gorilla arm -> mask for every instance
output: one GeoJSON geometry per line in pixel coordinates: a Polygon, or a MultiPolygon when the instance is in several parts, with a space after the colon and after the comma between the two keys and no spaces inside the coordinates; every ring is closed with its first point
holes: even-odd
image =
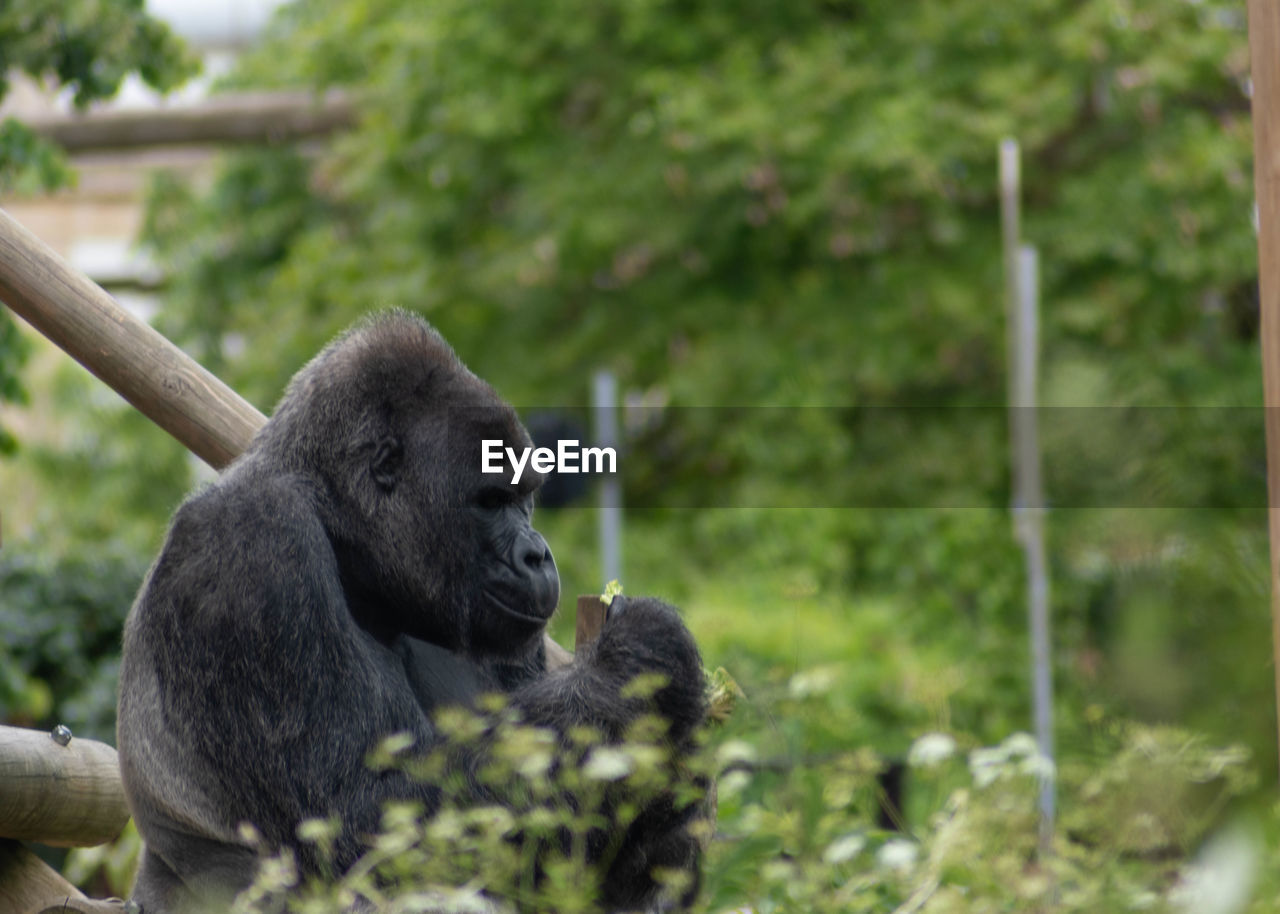
{"type": "MultiPolygon", "coordinates": [[[[210,898],[235,892],[251,879],[257,858],[237,832],[241,822],[253,823],[268,847],[296,844],[295,826],[304,818],[340,814],[344,826],[335,851],[339,871],[353,863],[364,847],[359,836],[376,831],[384,800],[419,797],[432,803],[433,790],[397,774],[369,772],[364,758],[380,739],[394,732],[411,732],[425,750],[435,735],[403,676],[400,660],[350,619],[331,547],[304,487],[287,477],[264,478],[249,466],[240,467],[182,507],[126,625],[118,741],[127,797],[148,849],[136,894],[149,914],[173,910],[184,897],[210,898]]],[[[300,847],[303,871],[315,869],[300,847]]]]}
{"type": "Polygon", "coordinates": [[[571,664],[551,671],[513,693],[512,699],[529,721],[563,733],[578,725],[595,726],[609,741],[621,740],[629,724],[643,712],[644,702],[623,697],[625,686],[638,676],[657,673],[666,681],[654,696],[654,711],[668,723],[668,739],[678,748],[686,748],[693,733],[705,718],[706,703],[702,662],[697,646],[675,609],[655,599],[615,597],[600,637],[580,652],[571,664]]]}
{"type": "MultiPolygon", "coordinates": [[[[617,597],[614,601],[599,639],[579,653],[571,666],[550,672],[513,692],[512,699],[529,721],[564,734],[580,724],[596,728],[610,744],[625,740],[630,723],[651,710],[667,723],[667,739],[673,751],[669,776],[710,786],[684,768],[683,760],[694,747],[694,734],[706,716],[703,667],[695,642],[673,608],[657,600],[617,597]],[[665,681],[649,701],[625,695],[626,685],[639,675],[657,673],[665,681]]],[[[671,789],[651,798],[625,828],[609,827],[589,845],[591,857],[606,863],[600,901],[605,911],[686,909],[693,903],[700,881],[701,843],[690,827],[698,819],[714,818],[714,801],[682,806],[671,789]],[[682,871],[688,879],[674,899],[657,874],[682,871]]],[[[622,786],[609,803],[624,801],[627,788],[622,786]]]]}

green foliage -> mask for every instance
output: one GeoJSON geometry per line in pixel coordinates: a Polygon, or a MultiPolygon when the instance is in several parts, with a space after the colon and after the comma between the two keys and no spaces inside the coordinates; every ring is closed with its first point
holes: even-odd
{"type": "MultiPolygon", "coordinates": [[[[689,779],[694,771],[718,776],[718,821],[713,837],[704,821],[691,826],[708,845],[705,884],[695,910],[852,912],[898,910],[978,912],[1051,904],[1061,911],[1182,910],[1196,889],[1196,863],[1172,869],[1158,846],[1134,846],[1132,835],[1171,807],[1169,795],[1143,787],[1158,782],[1174,796],[1193,792],[1217,808],[1249,787],[1247,759],[1239,749],[1214,747],[1175,731],[1130,726],[1115,728],[1111,755],[1081,785],[1068,779],[1059,799],[1067,813],[1081,812],[1103,826],[1057,836],[1047,857],[1041,850],[1035,800],[1041,778],[1054,776],[1028,735],[1016,734],[989,748],[943,733],[927,733],[914,743],[908,758],[917,801],[899,833],[875,827],[877,755],[859,748],[787,764],[762,754],[771,748],[728,737],[702,748],[686,768],[669,768],[664,745],[639,731],[621,746],[604,746],[587,733],[558,748],[551,733],[518,725],[503,714],[473,715],[451,710],[441,719],[454,744],[423,759],[406,752],[407,740],[392,738],[371,759],[376,767],[398,767],[441,787],[441,808],[428,815],[416,804],[391,804],[366,856],[344,875],[303,881],[295,854],[263,847],[264,867],[233,909],[239,912],[338,912],[363,896],[383,910],[512,911],[592,911],[601,870],[584,864],[584,841],[621,789],[638,801],[667,790],[701,804],[701,793],[689,779]],[[479,778],[493,802],[467,801],[461,781],[443,774],[460,753],[477,755],[479,778]]],[[[804,671],[775,710],[815,718],[823,713],[835,692],[825,673],[804,671]]],[[[326,859],[340,823],[331,819],[306,821],[298,828],[305,855],[326,859]]],[[[1254,835],[1234,852],[1256,862],[1262,851],[1254,835]]],[[[1221,895],[1237,889],[1229,877],[1210,886],[1221,895]]],[[[1191,830],[1180,823],[1184,837],[1202,834],[1208,819],[1191,830]]],[[[1250,911],[1266,911],[1265,893],[1250,911]]]]}
{"type": "Polygon", "coordinates": [[[123,622],[146,567],[135,555],[109,546],[95,550],[83,549],[77,556],[48,561],[31,552],[7,548],[0,555],[0,645],[0,718],[10,724],[45,727],[64,722],[76,735],[114,742],[116,699],[120,639],[123,622]]]}
{"type": "MultiPolygon", "coordinates": [[[[125,77],[136,72],[147,85],[165,92],[194,74],[197,64],[164,24],[148,15],[141,0],[11,0],[0,11],[0,44],[6,65],[0,77],[0,99],[7,93],[14,70],[67,89],[77,109],[116,95],[125,77]]],[[[49,190],[68,183],[71,178],[59,149],[10,117],[0,128],[0,191],[49,190]]]]}
{"type": "MultiPolygon", "coordinates": [[[[207,195],[159,191],[149,237],[176,274],[168,330],[212,359],[234,385],[268,408],[291,373],[337,330],[368,309],[400,304],[425,312],[475,370],[517,403],[582,403],[591,369],[611,367],[626,389],[662,405],[624,452],[628,578],[647,590],[727,607],[765,632],[791,611],[790,593],[816,593],[832,626],[853,626],[848,640],[819,628],[867,669],[899,676],[916,665],[865,657],[848,606],[873,602],[912,650],[948,671],[928,709],[881,696],[868,673],[883,733],[900,733],[938,715],[990,742],[1027,720],[1023,561],[1009,532],[1002,289],[995,173],[997,141],[1011,135],[1022,142],[1026,233],[1043,255],[1044,401],[1063,408],[1042,415],[1050,500],[1067,509],[1050,515],[1055,633],[1068,722],[1092,702],[1162,719],[1186,715],[1226,737],[1204,695],[1231,693],[1235,709],[1266,709],[1267,673],[1254,648],[1266,640],[1252,571],[1264,556],[1261,422],[1259,404],[1245,25],[1237,4],[1042,0],[1001,12],[975,0],[936,4],[799,3],[719,10],[664,1],[594,4],[380,0],[304,0],[290,6],[234,79],[238,85],[347,86],[360,101],[360,124],[318,157],[278,148],[234,156],[207,195]],[[1134,550],[1158,556],[1150,574],[1131,574],[1134,550]],[[1208,635],[1219,654],[1183,650],[1208,635]],[[1138,636],[1144,614],[1162,637],[1138,636]],[[1129,413],[1097,407],[1177,407],[1129,413]],[[1167,512],[1121,512],[1152,503],[1167,512]]],[[[599,578],[576,554],[591,548],[589,517],[546,520],[572,592],[599,592],[599,578]]],[[[1260,712],[1235,711],[1267,765],[1275,754],[1260,712]]]]}
{"type": "MultiPolygon", "coordinates": [[[[671,3],[550,4],[312,0],[295,5],[241,78],[244,83],[350,84],[363,100],[361,129],[313,170],[313,194],[333,204],[330,213],[287,238],[287,255],[261,270],[272,312],[267,345],[312,350],[297,310],[345,319],[389,300],[421,308],[490,376],[534,396],[568,397],[573,367],[591,365],[604,352],[629,384],[669,383],[676,403],[1001,402],[1000,278],[994,188],[995,143],[1007,134],[1022,138],[1026,157],[1029,233],[1046,255],[1051,334],[1103,358],[1151,341],[1180,348],[1232,338],[1229,316],[1205,316],[1201,301],[1211,289],[1229,295],[1250,279],[1253,245],[1243,24],[1236,4],[1163,1],[1132,12],[1107,0],[1079,4],[1046,0],[1004,16],[977,2],[870,7],[808,3],[724,13],[671,3]],[[559,341],[548,358],[522,359],[527,339],[559,341]]],[[[215,288],[198,301],[240,323],[263,311],[263,300],[221,296],[215,288]]],[[[1174,382],[1167,367],[1143,364],[1161,394],[1174,382]]],[[[215,193],[209,210],[229,214],[215,193]]]]}
{"type": "MultiPolygon", "coordinates": [[[[136,72],[148,86],[165,92],[196,73],[197,63],[163,24],[147,14],[142,0],[6,0],[0,7],[0,101],[7,95],[14,72],[24,73],[49,85],[66,88],[77,109],[115,95],[126,76],[136,72]]],[[[74,177],[60,149],[11,116],[0,122],[0,194],[48,192],[70,184],[74,177]]],[[[0,401],[21,399],[16,374],[24,354],[7,313],[0,310],[0,401]]],[[[11,435],[0,428],[0,453],[11,451],[15,443],[11,435]]]]}
{"type": "MultiPolygon", "coordinates": [[[[624,453],[627,581],[684,603],[711,667],[724,665],[746,694],[718,737],[754,758],[746,783],[724,784],[706,895],[707,909],[978,911],[1055,904],[1062,910],[1178,909],[1196,844],[1216,830],[1221,805],[1249,788],[1241,753],[1208,746],[1244,742],[1267,783],[1275,779],[1262,454],[1246,41],[1241,5],[1227,0],[1040,0],[1001,7],[970,0],[923,4],[755,3],[729,9],[656,0],[591,5],[480,0],[298,0],[233,80],[240,86],[346,87],[359,102],[360,123],[323,152],[276,147],[232,155],[207,192],[158,184],[146,233],[173,276],[164,327],[265,409],[292,373],[339,329],[369,309],[400,304],[426,313],[474,370],[519,404],[582,403],[591,370],[610,367],[627,390],[661,406],[624,453]],[[1029,719],[1023,569],[1007,516],[1004,332],[995,172],[997,141],[1012,135],[1023,145],[1024,231],[1042,253],[1043,390],[1044,428],[1063,815],[1052,861],[1039,859],[1025,742],[1002,742],[1029,719]],[[872,829],[875,770],[898,755],[938,731],[1003,775],[985,783],[957,759],[937,770],[936,794],[912,794],[908,846],[872,829]],[[1211,744],[1178,730],[1101,726],[1135,716],[1212,733],[1211,744]]],[[[590,510],[540,514],[570,593],[599,593],[590,510]]],[[[429,826],[406,817],[389,827],[433,882],[406,877],[406,891],[472,888],[471,871],[432,869],[421,856],[429,826]]],[[[461,813],[462,866],[512,873],[484,826],[461,813]]],[[[1255,894],[1259,912],[1280,893],[1273,879],[1255,894]]]]}
{"type": "Polygon", "coordinates": [[[1073,761],[1063,769],[1063,778],[1081,802],[1065,810],[1063,828],[1078,841],[1111,847],[1115,852],[1157,857],[1163,855],[1180,857],[1193,851],[1222,819],[1224,806],[1230,799],[1252,789],[1256,777],[1249,765],[1249,754],[1242,746],[1212,747],[1200,736],[1172,728],[1147,728],[1121,724],[1098,740],[1106,746],[1090,766],[1073,761]]]}
{"type": "MultiPolygon", "coordinates": [[[[112,402],[94,407],[79,403],[65,407],[78,418],[76,430],[53,445],[32,445],[23,456],[22,465],[30,477],[56,493],[48,498],[48,507],[36,517],[37,536],[46,548],[72,551],[84,550],[87,543],[111,543],[140,557],[158,550],[168,518],[191,484],[193,457],[165,432],[125,404],[112,402]]],[[[97,382],[87,377],[68,379],[74,390],[97,382]]]]}
{"type": "Polygon", "coordinates": [[[131,818],[120,836],[112,842],[88,848],[75,848],[69,852],[62,870],[64,876],[73,884],[84,888],[94,882],[99,885],[104,884],[112,896],[124,898],[128,896],[132,888],[143,845],[141,838],[131,818]]]}
{"type": "MultiPolygon", "coordinates": [[[[637,719],[622,744],[605,743],[591,728],[579,728],[562,740],[550,731],[521,724],[496,695],[483,713],[447,708],[438,713],[435,722],[448,741],[423,756],[410,752],[408,735],[392,736],[373,753],[369,762],[377,770],[397,769],[440,790],[439,807],[424,817],[421,803],[392,803],[385,808],[381,833],[372,840],[369,851],[347,873],[305,883],[298,876],[298,861],[290,850],[267,859],[255,884],[242,893],[233,910],[242,914],[282,911],[346,911],[357,898],[369,899],[379,911],[414,905],[419,909],[483,910],[490,894],[526,912],[587,912],[597,909],[601,878],[620,846],[602,841],[600,829],[615,821],[620,835],[645,807],[664,798],[680,810],[706,808],[705,780],[714,757],[702,752],[691,761],[677,760],[663,737],[665,725],[656,716],[637,719]],[[588,844],[604,855],[598,865],[588,864],[588,844]],[[472,784],[460,764],[463,760],[476,779],[472,784]],[[474,799],[478,789],[486,801],[474,799]]],[[[339,820],[304,821],[298,829],[305,856],[327,869],[339,820]]],[[[713,827],[704,817],[695,817],[691,832],[707,840],[713,827]]],[[[684,874],[671,872],[666,883],[675,896],[687,887],[684,874]]]]}

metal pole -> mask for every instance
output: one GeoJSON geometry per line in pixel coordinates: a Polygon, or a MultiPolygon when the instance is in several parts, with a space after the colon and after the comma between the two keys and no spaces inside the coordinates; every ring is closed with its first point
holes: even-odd
{"type": "MultiPolygon", "coordinates": [[[[1039,363],[1039,281],[1036,248],[1025,244],[1018,252],[1018,367],[1015,377],[1016,443],[1021,489],[1019,500],[1021,539],[1027,558],[1027,599],[1032,647],[1032,695],[1036,718],[1036,742],[1044,758],[1053,761],[1053,660],[1050,648],[1050,621],[1048,617],[1048,561],[1044,547],[1044,495],[1041,477],[1041,450],[1039,446],[1039,417],[1036,388],[1039,363]]],[[[1047,851],[1052,837],[1055,796],[1052,777],[1041,781],[1041,847],[1047,851]]]]}
{"type": "MultiPolygon", "coordinates": [[[[1052,762],[1054,758],[1052,659],[1050,645],[1049,584],[1044,525],[1044,502],[1041,473],[1041,456],[1038,438],[1037,382],[1038,368],[1038,262],[1035,248],[1025,244],[1019,250],[1017,296],[1013,382],[1014,415],[1013,420],[1018,486],[1015,507],[1015,523],[1026,558],[1034,720],[1037,742],[1041,755],[1052,762]]],[[[1040,797],[1042,850],[1049,851],[1055,816],[1055,789],[1052,777],[1042,779],[1040,797]]]]}
{"type": "MultiPolygon", "coordinates": [[[[622,510],[622,495],[619,477],[616,473],[603,475],[600,491],[599,538],[603,581],[601,590],[611,581],[622,579],[621,551],[622,510]]],[[[602,370],[595,373],[593,380],[593,413],[595,421],[595,442],[597,447],[618,449],[617,382],[612,372],[602,370]]]]}
{"type": "MultiPolygon", "coordinates": [[[[1048,609],[1049,589],[1047,558],[1044,535],[1044,504],[1038,436],[1037,394],[1038,352],[1038,266],[1035,248],[1020,245],[1020,179],[1019,142],[1008,137],[999,143],[999,182],[1006,313],[1006,344],[1010,425],[1010,464],[1014,534],[1025,555],[1032,673],[1033,718],[1039,752],[1050,761],[1054,761],[1052,675],[1048,609]]],[[[1049,852],[1055,817],[1055,787],[1050,777],[1040,784],[1041,851],[1049,852]]]]}
{"type": "MultiPolygon", "coordinates": [[[[999,160],[999,183],[1006,328],[1006,369],[1009,380],[1008,405],[1014,407],[1014,362],[1018,344],[1016,336],[1016,315],[1018,296],[1018,246],[1020,242],[1020,173],[1019,144],[1015,139],[1007,138],[1001,141],[998,148],[999,160]]],[[[1009,458],[1013,493],[1017,494],[1019,482],[1014,433],[1011,425],[1009,458]]],[[[1015,413],[1011,411],[1010,420],[1014,419],[1015,413]]]]}

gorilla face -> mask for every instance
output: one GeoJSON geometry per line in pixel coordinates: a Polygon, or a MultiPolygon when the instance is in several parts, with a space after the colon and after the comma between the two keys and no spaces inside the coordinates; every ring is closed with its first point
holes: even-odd
{"type": "Polygon", "coordinates": [[[522,493],[514,486],[483,485],[476,493],[470,510],[480,543],[482,577],[478,582],[475,605],[478,611],[472,620],[472,647],[480,653],[509,652],[512,644],[518,644],[540,635],[558,603],[559,581],[554,559],[543,537],[531,525],[533,505],[532,492],[522,493]]]}
{"type": "Polygon", "coordinates": [[[511,647],[540,637],[559,600],[559,581],[554,559],[542,535],[532,527],[533,495],[543,482],[542,474],[525,472],[517,485],[509,482],[514,476],[504,457],[501,473],[482,473],[483,440],[501,440],[504,455],[508,446],[518,451],[530,445],[530,438],[512,410],[494,399],[497,404],[452,413],[450,424],[451,448],[467,456],[452,467],[459,480],[454,490],[463,494],[466,503],[459,506],[471,529],[477,561],[469,596],[469,647],[476,654],[511,653],[511,647]]]}
{"type": "Polygon", "coordinates": [[[455,374],[434,377],[429,394],[400,411],[392,421],[399,428],[382,443],[365,449],[372,457],[367,476],[378,490],[373,527],[384,555],[395,559],[382,578],[382,606],[395,607],[394,630],[453,649],[463,649],[476,656],[507,654],[540,638],[559,601],[559,580],[554,560],[544,538],[532,527],[533,497],[544,477],[526,469],[518,484],[512,484],[513,472],[505,463],[500,474],[482,473],[483,440],[496,440],[518,451],[530,445],[530,438],[512,409],[462,368],[455,374]],[[440,411],[431,404],[461,400],[468,405],[440,411]]]}
{"type": "Polygon", "coordinates": [[[554,561],[543,537],[531,525],[533,495],[544,477],[527,468],[516,485],[509,465],[497,474],[482,473],[483,440],[495,440],[520,452],[532,443],[512,408],[463,365],[440,338],[419,321],[395,320],[372,324],[324,353],[295,378],[260,447],[318,477],[318,504],[335,551],[352,614],[363,628],[385,641],[400,633],[471,654],[512,653],[540,636],[559,599],[559,581],[554,561]]]}

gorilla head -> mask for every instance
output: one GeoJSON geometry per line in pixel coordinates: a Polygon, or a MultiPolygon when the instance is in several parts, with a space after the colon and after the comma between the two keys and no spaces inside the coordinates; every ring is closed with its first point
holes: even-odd
{"type": "Polygon", "coordinates": [[[344,589],[356,620],[375,635],[401,633],[478,656],[537,641],[559,600],[559,579],[547,542],[531,525],[532,499],[543,477],[528,467],[515,485],[510,467],[497,474],[482,474],[481,440],[493,439],[520,452],[532,443],[512,408],[464,366],[444,340],[423,321],[398,310],[364,322],[331,344],[295,377],[254,447],[270,462],[313,477],[319,512],[338,560],[344,589]]]}

